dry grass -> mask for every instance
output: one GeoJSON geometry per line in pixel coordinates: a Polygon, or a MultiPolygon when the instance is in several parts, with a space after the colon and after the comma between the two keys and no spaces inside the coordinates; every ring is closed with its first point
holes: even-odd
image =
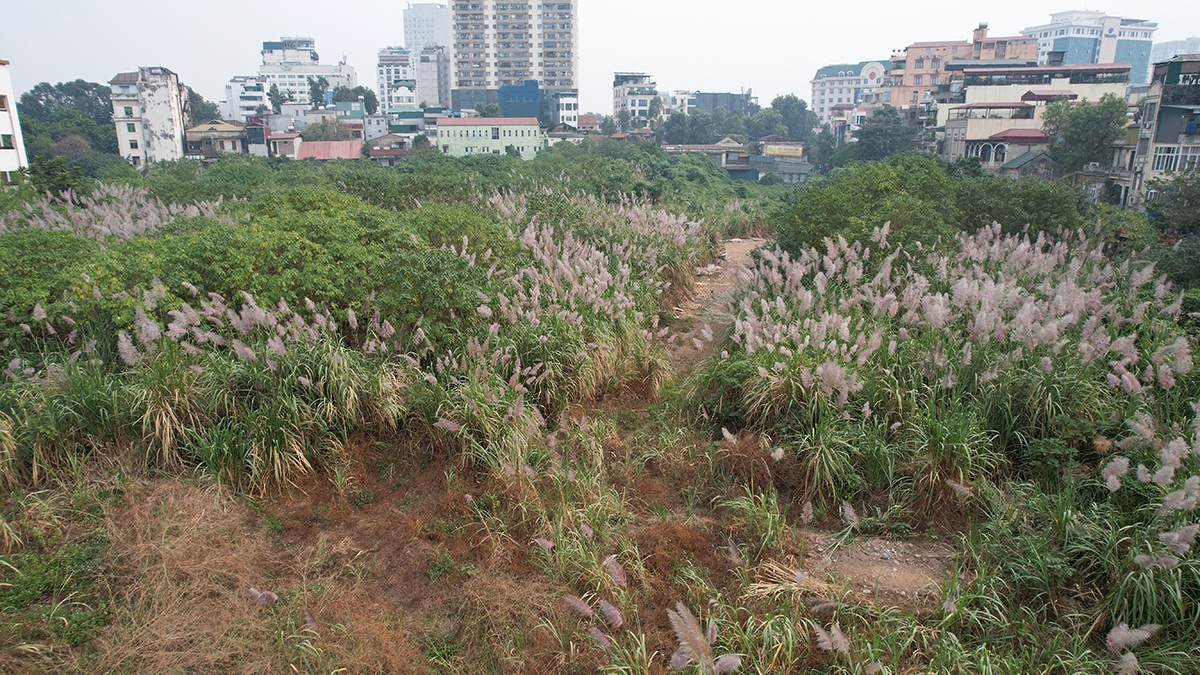
{"type": "Polygon", "coordinates": [[[107,526],[112,545],[112,564],[122,582],[115,601],[116,621],[96,637],[95,655],[77,669],[89,672],[232,673],[330,672],[340,667],[349,672],[425,672],[424,660],[417,657],[398,621],[378,611],[350,568],[331,553],[304,547],[281,554],[263,531],[252,528],[249,509],[216,491],[169,481],[155,483],[129,496],[130,507],[110,514],[107,526]],[[280,600],[270,607],[259,607],[248,594],[251,587],[277,592],[280,600]],[[310,608],[320,627],[316,634],[303,630],[305,606],[310,608]]]}

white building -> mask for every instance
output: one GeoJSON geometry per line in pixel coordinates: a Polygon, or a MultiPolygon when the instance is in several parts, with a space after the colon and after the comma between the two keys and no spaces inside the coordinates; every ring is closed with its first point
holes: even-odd
{"type": "Polygon", "coordinates": [[[16,105],[17,101],[9,71],[9,61],[0,60],[0,184],[6,184],[12,181],[12,173],[20,171],[28,166],[16,105]]]}
{"type": "Polygon", "coordinates": [[[449,46],[451,42],[451,30],[450,9],[448,5],[435,3],[409,3],[403,14],[405,46],[414,53],[427,46],[449,46]]]}
{"type": "Polygon", "coordinates": [[[836,117],[840,119],[844,117],[847,104],[852,109],[860,103],[868,100],[885,85],[885,77],[891,62],[884,60],[862,61],[856,64],[832,64],[819,69],[811,81],[811,95],[809,107],[818,116],[819,124],[833,124],[836,117]],[[835,115],[834,106],[842,106],[835,115]]]}
{"type": "Polygon", "coordinates": [[[417,77],[410,50],[402,47],[387,47],[379,50],[377,68],[377,89],[381,111],[391,113],[401,110],[417,108],[419,103],[417,91],[417,77]]]}
{"type": "Polygon", "coordinates": [[[643,117],[648,117],[649,107],[650,102],[658,95],[657,86],[650,75],[643,73],[618,72],[614,74],[613,91],[613,116],[616,120],[623,110],[628,112],[632,118],[643,117]]]}
{"type": "Polygon", "coordinates": [[[438,106],[449,107],[451,83],[450,72],[450,60],[448,48],[443,46],[429,46],[421,49],[419,53],[415,55],[417,76],[417,96],[420,102],[438,106]]]}
{"type": "Polygon", "coordinates": [[[1109,16],[1103,12],[1074,10],[1052,14],[1050,23],[1023,29],[1020,34],[1039,39],[1039,63],[1045,65],[1130,63],[1130,82],[1136,84],[1148,83],[1154,35],[1158,27],[1157,23],[1144,20],[1109,16]]]}
{"type": "Polygon", "coordinates": [[[689,115],[695,111],[698,91],[676,90],[670,92],[664,99],[664,106],[668,115],[677,112],[689,115]]]}
{"type": "Polygon", "coordinates": [[[315,41],[309,37],[284,37],[277,41],[263,42],[262,63],[258,74],[265,77],[268,91],[275,84],[284,95],[290,95],[295,102],[307,102],[309,98],[309,78],[325,77],[329,84],[329,92],[340,86],[353,88],[358,86],[358,79],[354,69],[343,60],[335,65],[322,65],[315,49],[315,41]]]}
{"type": "Polygon", "coordinates": [[[1200,37],[1193,37],[1185,39],[1158,43],[1153,46],[1151,53],[1151,63],[1155,64],[1170,60],[1180,55],[1200,53],[1200,37]]]}
{"type": "Polygon", "coordinates": [[[260,106],[265,106],[269,111],[272,107],[267,95],[268,91],[267,78],[263,76],[236,76],[227,83],[225,90],[225,100],[220,103],[220,107],[223,119],[244,123],[248,117],[256,115],[260,106]]]}
{"type": "Polygon", "coordinates": [[[565,92],[554,95],[552,102],[552,126],[558,126],[564,124],[568,125],[574,128],[578,128],[579,106],[579,102],[578,95],[572,92],[565,92]]]}
{"type": "Polygon", "coordinates": [[[477,104],[498,104],[500,86],[522,86],[526,80],[537,80],[542,91],[577,90],[579,66],[577,0],[539,4],[510,2],[506,0],[479,0],[471,3],[457,2],[452,9],[452,107],[470,110],[477,104]]]}
{"type": "Polygon", "coordinates": [[[136,168],[143,171],[155,162],[177,160],[184,157],[185,125],[189,110],[187,87],[181,84],[176,74],[164,67],[140,67],[137,72],[121,73],[110,80],[110,97],[113,107],[113,117],[120,153],[136,168]]]}

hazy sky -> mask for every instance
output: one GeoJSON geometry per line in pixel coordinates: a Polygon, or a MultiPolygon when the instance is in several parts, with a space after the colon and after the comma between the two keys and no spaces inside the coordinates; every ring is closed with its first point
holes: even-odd
{"type": "MultiPolygon", "coordinates": [[[[611,114],[611,80],[613,71],[629,70],[653,73],[661,90],[737,91],[750,87],[765,106],[777,94],[792,92],[808,100],[813,72],[826,64],[884,58],[915,40],[968,39],[979,21],[989,21],[992,35],[1014,35],[1022,28],[1047,22],[1051,11],[1092,9],[1159,22],[1158,42],[1200,36],[1200,1],[1166,0],[1049,3],[1035,0],[915,3],[866,0],[847,3],[780,0],[580,0],[581,109],[611,114]]],[[[21,92],[42,81],[86,80],[107,82],[115,73],[157,64],[175,70],[186,84],[214,102],[224,98],[224,85],[231,76],[254,74],[260,62],[261,42],[285,35],[312,35],[323,62],[336,62],[344,54],[359,73],[360,84],[374,87],[375,56],[380,46],[403,44],[402,15],[406,2],[374,0],[328,1],[192,0],[0,0],[0,59],[9,61],[14,84],[21,92]]]]}

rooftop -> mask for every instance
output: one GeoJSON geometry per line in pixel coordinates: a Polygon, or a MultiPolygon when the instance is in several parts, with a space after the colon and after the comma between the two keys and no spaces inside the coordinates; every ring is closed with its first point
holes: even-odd
{"type": "Polygon", "coordinates": [[[349,141],[316,141],[302,142],[297,153],[297,159],[314,159],[320,161],[335,159],[362,159],[362,141],[357,140],[349,141]]]}
{"type": "Polygon", "coordinates": [[[1111,64],[1067,64],[1052,66],[1047,65],[1032,67],[1026,67],[1018,65],[1003,67],[975,67],[968,65],[963,72],[968,75],[996,75],[1019,74],[1028,75],[1064,73],[1091,73],[1095,74],[1118,73],[1124,73],[1131,70],[1131,65],[1127,63],[1115,63],[1111,64]]]}
{"type": "Polygon", "coordinates": [[[1039,129],[1024,129],[1014,128],[1005,130],[990,136],[988,140],[997,141],[1003,141],[1031,143],[1049,143],[1049,138],[1039,129]]]}
{"type": "Polygon", "coordinates": [[[471,118],[447,118],[438,120],[439,126],[504,126],[527,125],[540,126],[540,121],[534,117],[473,117],[471,118]]]}

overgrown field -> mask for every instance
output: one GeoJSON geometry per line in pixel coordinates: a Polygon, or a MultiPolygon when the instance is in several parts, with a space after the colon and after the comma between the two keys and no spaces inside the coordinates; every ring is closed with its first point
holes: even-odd
{"type": "Polygon", "coordinates": [[[1200,481],[1200,378],[1193,367],[1196,302],[1155,265],[1188,267],[1178,248],[1144,249],[1147,222],[1083,207],[1062,187],[949,176],[924,158],[858,167],[796,190],[729,183],[712,164],[625,144],[547,152],[529,164],[498,157],[460,162],[429,153],[394,169],[226,159],[209,168],[165,164],[143,178],[53,200],[9,193],[0,217],[0,331],[6,367],[0,390],[0,480],[8,492],[0,523],[0,672],[731,672],[960,673],[1199,672],[1200,559],[1195,552],[1200,481]],[[873,541],[886,561],[903,546],[925,551],[924,577],[893,595],[844,559],[873,541]],[[784,249],[766,243],[732,284],[707,297],[695,281],[729,238],[775,230],[784,249]],[[670,363],[682,342],[708,357],[677,373],[670,363]],[[990,199],[1000,222],[990,225],[980,204],[990,199]]]}

